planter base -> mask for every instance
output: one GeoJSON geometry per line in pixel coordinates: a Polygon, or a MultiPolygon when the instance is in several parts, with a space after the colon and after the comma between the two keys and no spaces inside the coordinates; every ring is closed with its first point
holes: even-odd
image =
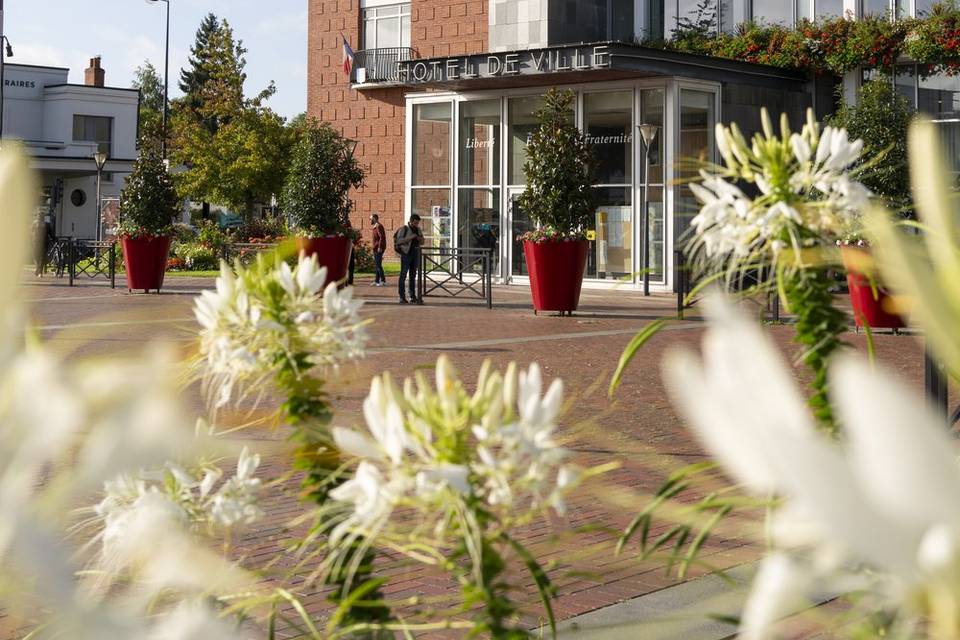
{"type": "Polygon", "coordinates": [[[558,311],[563,315],[570,315],[577,309],[585,270],[589,245],[586,240],[572,241],[524,242],[524,252],[526,258],[535,313],[542,311],[558,311]]]}
{"type": "Polygon", "coordinates": [[[163,284],[171,241],[170,236],[148,236],[139,238],[125,237],[121,238],[121,244],[126,270],[128,292],[135,290],[143,290],[145,294],[154,289],[158,294],[163,284]]]}
{"type": "Polygon", "coordinates": [[[870,279],[862,273],[863,265],[868,263],[870,259],[866,250],[855,247],[842,247],[841,252],[847,273],[847,280],[851,304],[855,322],[858,328],[866,326],[872,329],[897,329],[905,328],[906,324],[901,316],[890,310],[893,306],[892,298],[885,288],[878,286],[872,287],[870,279]]]}
{"type": "Polygon", "coordinates": [[[352,249],[352,240],[344,236],[328,236],[320,238],[297,238],[297,252],[302,252],[308,256],[315,255],[320,266],[327,268],[327,283],[344,281],[348,275],[349,265],[352,249]]]}

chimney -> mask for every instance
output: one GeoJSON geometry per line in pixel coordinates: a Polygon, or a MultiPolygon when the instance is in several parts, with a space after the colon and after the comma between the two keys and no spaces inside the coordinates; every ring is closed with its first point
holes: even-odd
{"type": "Polygon", "coordinates": [[[85,71],[85,86],[103,87],[105,79],[105,72],[101,65],[101,57],[97,56],[90,60],[90,65],[85,71]]]}

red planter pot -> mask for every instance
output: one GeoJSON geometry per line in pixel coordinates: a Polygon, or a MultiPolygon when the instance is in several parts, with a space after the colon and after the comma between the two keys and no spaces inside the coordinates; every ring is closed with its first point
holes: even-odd
{"type": "Polygon", "coordinates": [[[143,289],[145,293],[151,290],[159,291],[163,284],[171,242],[171,238],[167,236],[145,236],[143,237],[121,237],[121,245],[125,263],[128,291],[143,289]]]}
{"type": "Polygon", "coordinates": [[[539,243],[524,241],[524,251],[527,264],[534,307],[536,311],[550,311],[571,312],[577,309],[586,265],[589,245],[585,239],[578,241],[548,241],[539,243]]]}
{"type": "Polygon", "coordinates": [[[891,297],[885,289],[879,286],[873,288],[869,279],[862,272],[863,265],[869,261],[869,255],[864,249],[846,246],[841,248],[841,252],[847,273],[847,280],[850,298],[856,324],[859,327],[867,326],[871,329],[883,328],[892,329],[904,328],[906,324],[901,316],[892,311],[894,305],[891,297]]]}
{"type": "Polygon", "coordinates": [[[318,238],[297,238],[297,245],[298,253],[303,251],[307,256],[316,255],[320,266],[327,268],[327,282],[338,282],[343,280],[347,277],[352,248],[352,240],[344,236],[329,236],[318,238]]]}

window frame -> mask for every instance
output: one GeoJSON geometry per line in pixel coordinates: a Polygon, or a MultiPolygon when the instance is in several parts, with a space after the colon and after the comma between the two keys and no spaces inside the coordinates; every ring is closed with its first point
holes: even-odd
{"type": "Polygon", "coordinates": [[[411,28],[412,2],[392,2],[388,4],[374,3],[364,3],[361,7],[361,27],[360,31],[361,45],[361,50],[371,50],[393,48],[411,48],[411,28]],[[378,22],[387,20],[399,20],[399,42],[395,44],[383,45],[378,42],[378,22]],[[373,43],[368,42],[368,32],[371,25],[374,39],[373,43]],[[396,13],[386,13],[395,9],[396,13]]]}

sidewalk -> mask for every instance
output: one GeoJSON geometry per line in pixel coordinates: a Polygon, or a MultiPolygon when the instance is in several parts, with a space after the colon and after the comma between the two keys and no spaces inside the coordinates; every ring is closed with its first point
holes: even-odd
{"type": "MultiPolygon", "coordinates": [[[[647,502],[642,495],[659,487],[669,470],[704,457],[674,412],[661,384],[659,366],[664,351],[680,346],[697,348],[703,325],[695,308],[683,322],[672,323],[639,352],[612,402],[605,395],[610,376],[626,343],[653,318],[675,316],[676,297],[666,295],[644,296],[628,290],[584,290],[579,311],[569,318],[533,314],[526,287],[495,287],[493,311],[480,302],[429,298],[424,306],[396,304],[395,278],[388,287],[373,288],[366,279],[357,279],[356,294],[368,301],[363,314],[372,320],[369,357],[355,366],[345,367],[330,384],[337,425],[360,425],[362,404],[372,376],[386,370],[401,379],[446,353],[469,384],[486,358],[501,368],[512,360],[523,366],[534,360],[541,364],[546,380],[563,377],[568,404],[562,424],[574,462],[586,466],[621,460],[622,467],[573,500],[566,518],[534,525],[521,532],[520,539],[545,564],[557,588],[556,616],[565,620],[597,610],[600,617],[611,615],[605,607],[656,592],[675,583],[659,565],[639,562],[635,544],[618,557],[612,553],[616,535],[647,502]]],[[[213,286],[213,279],[170,278],[161,295],[128,294],[120,281],[115,291],[96,283],[70,288],[49,280],[31,281],[25,289],[40,334],[56,349],[68,354],[100,355],[142,348],[147,341],[162,338],[190,345],[196,329],[191,310],[193,294],[213,286]]],[[[279,553],[285,523],[298,512],[295,482],[274,492],[268,499],[266,519],[242,538],[241,551],[251,557],[266,558],[279,553]]],[[[385,592],[392,598],[450,595],[454,586],[422,567],[394,560],[384,569],[393,576],[385,592]]],[[[907,336],[875,335],[877,358],[922,390],[922,354],[915,340],[907,336]]],[[[757,559],[745,529],[741,534],[716,535],[706,545],[702,558],[717,567],[730,568],[757,559]]],[[[522,577],[516,597],[528,605],[523,621],[532,627],[544,622],[532,582],[522,577]]],[[[324,594],[305,588],[299,592],[308,611],[321,618],[328,610],[324,594]]],[[[770,326],[769,331],[791,361],[795,353],[790,326],[770,326]]],[[[263,477],[275,477],[284,470],[283,460],[269,460],[263,477]]],[[[848,333],[846,340],[865,351],[865,336],[848,333]]],[[[265,440],[283,440],[283,431],[255,434],[265,440]]],[[[186,395],[192,410],[203,408],[194,391],[186,395]]],[[[463,634],[437,633],[418,637],[458,637],[463,634]]],[[[636,607],[630,615],[647,616],[647,609],[636,607]]],[[[701,576],[707,571],[700,566],[689,578],[701,576]]]]}

